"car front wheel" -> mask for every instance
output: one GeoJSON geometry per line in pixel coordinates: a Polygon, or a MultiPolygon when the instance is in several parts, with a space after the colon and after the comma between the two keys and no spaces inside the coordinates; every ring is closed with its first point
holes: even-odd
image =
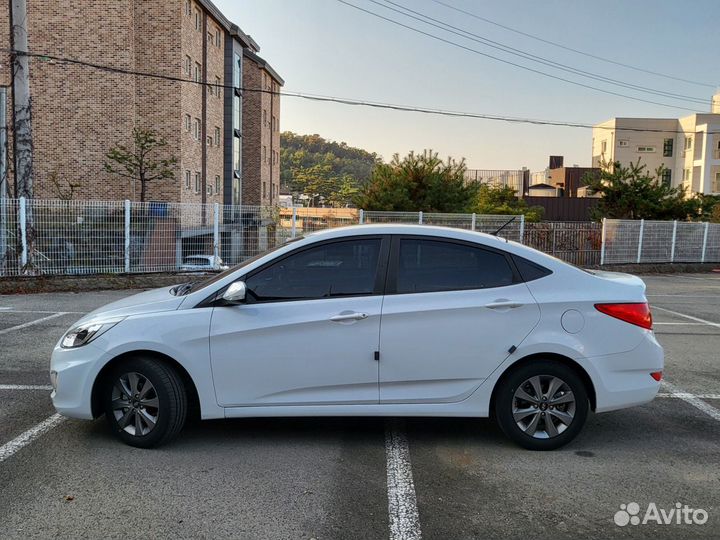
{"type": "Polygon", "coordinates": [[[572,369],[560,363],[547,361],[534,361],[515,370],[501,382],[497,390],[495,402],[495,415],[498,423],[505,434],[522,447],[533,450],[553,450],[566,444],[576,437],[584,425],[588,412],[588,402],[587,391],[582,381],[572,369]]]}
{"type": "Polygon", "coordinates": [[[104,406],[106,418],[114,433],[125,443],[135,447],[148,448],[154,447],[167,443],[178,434],[184,425],[187,414],[187,396],[182,380],[173,368],[152,358],[133,358],[120,363],[112,369],[106,381],[104,396],[104,406]]]}

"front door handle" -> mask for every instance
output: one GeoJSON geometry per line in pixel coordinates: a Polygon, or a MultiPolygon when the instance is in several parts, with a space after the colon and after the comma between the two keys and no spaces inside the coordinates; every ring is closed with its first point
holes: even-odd
{"type": "Polygon", "coordinates": [[[512,309],[520,307],[524,304],[503,299],[500,299],[493,302],[483,305],[489,309],[512,309]]]}
{"type": "Polygon", "coordinates": [[[368,318],[368,314],[355,312],[348,313],[341,313],[331,317],[329,320],[333,322],[342,322],[362,320],[368,318]]]}

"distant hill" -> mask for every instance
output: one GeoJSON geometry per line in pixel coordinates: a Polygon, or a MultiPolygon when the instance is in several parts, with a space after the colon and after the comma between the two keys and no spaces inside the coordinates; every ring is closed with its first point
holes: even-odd
{"type": "Polygon", "coordinates": [[[281,172],[281,192],[297,195],[304,194],[311,199],[310,205],[331,204],[335,206],[344,206],[350,203],[357,190],[368,182],[376,164],[381,161],[377,154],[368,152],[362,149],[349,146],[343,142],[329,141],[317,134],[309,135],[301,135],[291,132],[281,132],[280,166],[281,172]]]}

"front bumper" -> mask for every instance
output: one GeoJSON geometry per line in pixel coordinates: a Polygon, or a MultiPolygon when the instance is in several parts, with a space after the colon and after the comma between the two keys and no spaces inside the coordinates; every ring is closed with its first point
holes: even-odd
{"type": "Polygon", "coordinates": [[[105,352],[91,343],[80,347],[68,349],[56,345],[51,357],[50,369],[53,374],[54,389],[51,394],[53,404],[58,413],[68,417],[83,419],[92,419],[92,389],[93,383],[99,371],[98,367],[105,352]]]}
{"type": "Polygon", "coordinates": [[[587,359],[588,366],[593,372],[593,378],[596,394],[596,412],[605,412],[643,404],[649,402],[654,399],[660,387],[660,383],[652,378],[650,372],[663,371],[664,363],[664,353],[662,347],[657,341],[653,333],[649,332],[640,344],[631,351],[623,353],[597,357],[587,359]]]}

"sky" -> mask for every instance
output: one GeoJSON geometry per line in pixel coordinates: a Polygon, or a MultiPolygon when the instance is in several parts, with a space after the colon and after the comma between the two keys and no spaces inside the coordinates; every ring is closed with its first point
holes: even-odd
{"type": "MultiPolygon", "coordinates": [[[[693,113],[678,106],[707,113],[711,97],[720,84],[720,2],[716,0],[607,0],[600,2],[569,0],[441,0],[446,3],[508,27],[595,55],[675,77],[709,84],[701,86],[644,73],[594,59],[541,42],[453,10],[430,0],[391,0],[397,4],[487,39],[595,75],[650,89],[708,100],[701,104],[620,87],[554,69],[419,22],[387,9],[385,0],[346,0],[350,3],[481,52],[574,81],[647,100],[669,103],[671,107],[639,102],[560,81],[507,64],[403,28],[333,0],[213,0],[224,14],[258,42],[261,54],[285,80],[285,91],[456,111],[593,124],[614,117],[680,117],[693,113]]],[[[468,118],[454,118],[309,101],[289,96],[281,99],[281,130],[318,135],[372,151],[389,160],[394,155],[431,148],[444,157],[465,158],[469,169],[545,169],[549,155],[565,155],[565,165],[589,166],[591,158],[592,129],[529,125],[468,118]]]]}

